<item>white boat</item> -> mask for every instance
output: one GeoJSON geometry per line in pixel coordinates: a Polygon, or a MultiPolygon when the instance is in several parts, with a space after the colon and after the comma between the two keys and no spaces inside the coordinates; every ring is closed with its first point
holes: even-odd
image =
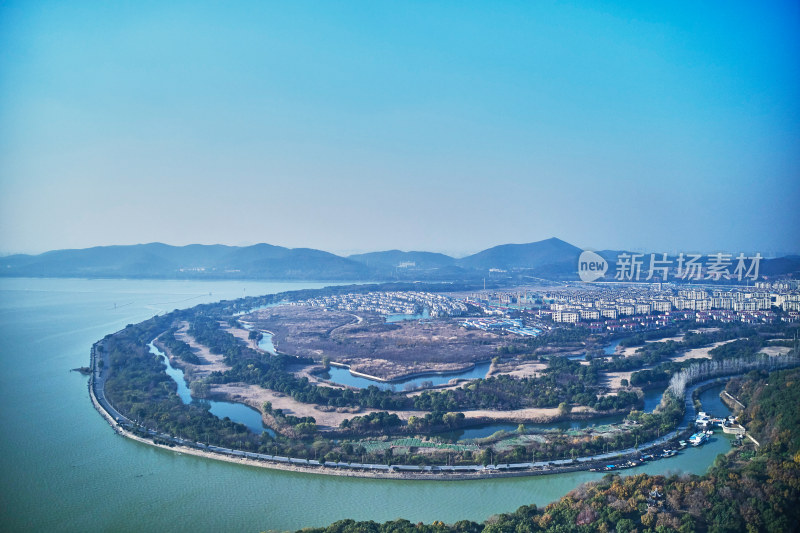
{"type": "Polygon", "coordinates": [[[694,434],[689,438],[689,442],[690,442],[692,446],[698,446],[704,443],[708,440],[708,435],[704,432],[699,432],[694,434]]]}

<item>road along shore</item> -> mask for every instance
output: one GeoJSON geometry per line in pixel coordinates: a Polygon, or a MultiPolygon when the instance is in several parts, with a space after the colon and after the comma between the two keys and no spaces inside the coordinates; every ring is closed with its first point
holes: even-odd
{"type": "MultiPolygon", "coordinates": [[[[96,387],[103,387],[105,380],[101,379],[102,368],[96,364],[96,349],[92,346],[92,370],[88,388],[93,405],[114,430],[118,434],[144,444],[179,453],[250,466],[303,473],[365,478],[415,480],[461,480],[558,474],[601,467],[613,461],[618,464],[624,461],[636,459],[643,453],[665,446],[688,433],[687,429],[676,430],[660,438],[633,449],[622,450],[594,456],[544,462],[491,465],[479,465],[457,466],[441,465],[420,467],[408,465],[381,465],[349,463],[321,463],[309,460],[275,456],[222,448],[188,441],[139,427],[115,410],[105,399],[104,391],[99,391],[104,401],[99,401],[96,387]],[[133,429],[143,432],[146,436],[135,433],[133,429]]],[[[698,388],[718,380],[718,378],[695,384],[686,391],[686,419],[694,416],[692,393],[698,388]]]]}

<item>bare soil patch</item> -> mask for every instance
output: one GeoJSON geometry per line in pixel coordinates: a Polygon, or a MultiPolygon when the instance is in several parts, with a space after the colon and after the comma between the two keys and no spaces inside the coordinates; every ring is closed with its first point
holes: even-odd
{"type": "Polygon", "coordinates": [[[642,346],[637,346],[623,347],[618,345],[615,351],[615,355],[620,355],[627,358],[635,355],[638,350],[642,346]]]}
{"type": "MultiPolygon", "coordinates": [[[[479,410],[464,411],[465,419],[480,420],[505,420],[524,423],[526,422],[535,423],[545,422],[560,418],[561,414],[558,408],[527,408],[507,411],[479,410]]],[[[598,413],[594,409],[583,406],[577,406],[572,411],[573,414],[582,414],[589,415],[598,413]]]]}
{"type": "Polygon", "coordinates": [[[602,384],[609,389],[611,393],[616,393],[625,388],[621,384],[621,379],[626,379],[630,382],[631,375],[635,372],[643,369],[636,369],[638,370],[613,372],[609,372],[602,374],[604,380],[602,384]]]}
{"type": "MultiPolygon", "coordinates": [[[[379,410],[354,407],[332,408],[303,403],[295,400],[290,396],[277,392],[265,389],[257,385],[237,383],[213,385],[211,389],[212,394],[223,396],[229,400],[247,404],[257,409],[263,413],[263,403],[269,401],[274,409],[280,409],[286,414],[298,417],[313,417],[320,429],[330,429],[337,428],[342,420],[379,410]]],[[[419,415],[419,412],[409,411],[390,411],[398,414],[401,418],[405,419],[414,414],[419,415]]]]}
{"type": "Polygon", "coordinates": [[[770,356],[784,355],[790,352],[792,348],[781,346],[768,346],[761,349],[760,352],[770,356]]]}
{"type": "Polygon", "coordinates": [[[249,336],[250,331],[248,330],[230,326],[226,324],[223,327],[224,330],[230,333],[234,336],[241,340],[251,348],[265,354],[265,351],[258,347],[258,342],[254,339],[250,339],[249,336]]]}
{"type": "Polygon", "coordinates": [[[681,355],[671,359],[677,362],[695,358],[711,359],[710,351],[717,347],[734,341],[739,339],[732,339],[730,340],[717,342],[705,347],[696,348],[689,350],[681,355]]]}
{"type": "Polygon", "coordinates": [[[512,361],[510,362],[501,362],[493,366],[493,370],[492,375],[508,375],[517,378],[526,378],[539,376],[547,367],[547,363],[535,362],[522,362],[512,361]]]}
{"type": "MultiPolygon", "coordinates": [[[[232,383],[212,386],[211,393],[223,397],[228,400],[247,404],[263,413],[262,404],[267,401],[271,402],[273,409],[281,409],[284,413],[299,417],[313,417],[321,430],[338,428],[342,420],[378,411],[374,409],[352,407],[344,408],[327,408],[298,402],[289,396],[252,385],[232,383]]],[[[544,422],[561,417],[558,408],[528,408],[505,411],[481,410],[464,411],[465,418],[476,423],[497,420],[506,420],[525,423],[544,422]]],[[[405,421],[411,416],[420,416],[426,413],[418,411],[387,411],[396,414],[405,421]]],[[[572,413],[589,415],[598,413],[591,408],[580,406],[573,409],[572,413]]]]}
{"type": "Polygon", "coordinates": [[[720,327],[703,327],[705,328],[700,328],[689,330],[693,333],[699,334],[706,333],[712,333],[720,331],[720,327]]]}
{"type": "Polygon", "coordinates": [[[679,342],[683,341],[685,336],[683,335],[677,335],[679,336],[668,337],[660,339],[652,340],[647,340],[646,343],[652,343],[665,342],[670,341],[679,342]]]}
{"type": "Polygon", "coordinates": [[[312,358],[318,362],[325,355],[332,361],[349,365],[352,370],[387,380],[396,379],[413,373],[433,371],[459,371],[470,367],[473,363],[490,359],[495,355],[498,347],[519,342],[518,337],[462,328],[460,318],[439,318],[427,320],[386,323],[382,314],[362,313],[358,316],[348,312],[300,306],[280,306],[256,311],[243,318],[260,330],[273,332],[273,342],[279,351],[292,355],[312,358]]]}

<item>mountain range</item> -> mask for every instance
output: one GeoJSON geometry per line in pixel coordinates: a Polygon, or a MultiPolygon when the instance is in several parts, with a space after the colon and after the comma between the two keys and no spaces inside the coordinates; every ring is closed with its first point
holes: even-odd
{"type": "MultiPolygon", "coordinates": [[[[158,243],[112,246],[52,251],[37,255],[18,254],[0,258],[0,276],[17,277],[151,278],[160,279],[265,279],[333,281],[338,280],[417,280],[426,281],[475,280],[488,276],[498,279],[523,276],[565,280],[577,278],[576,267],[581,249],[560,239],[550,239],[524,244],[502,244],[462,258],[455,258],[441,253],[393,250],[352,255],[344,257],[320,250],[305,248],[288,248],[266,244],[243,247],[220,245],[191,245],[179,247],[158,243]]],[[[788,256],[762,262],[762,272],[777,275],[800,271],[800,256],[788,256]]],[[[609,261],[609,268],[614,269],[613,260],[620,251],[606,250],[599,253],[609,261]]]]}

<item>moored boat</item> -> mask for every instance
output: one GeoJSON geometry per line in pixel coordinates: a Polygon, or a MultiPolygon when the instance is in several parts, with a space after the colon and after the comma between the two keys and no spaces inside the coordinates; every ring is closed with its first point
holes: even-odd
{"type": "Polygon", "coordinates": [[[692,446],[698,446],[704,443],[708,440],[708,436],[706,432],[699,432],[694,434],[689,438],[689,442],[690,442],[692,446]]]}

